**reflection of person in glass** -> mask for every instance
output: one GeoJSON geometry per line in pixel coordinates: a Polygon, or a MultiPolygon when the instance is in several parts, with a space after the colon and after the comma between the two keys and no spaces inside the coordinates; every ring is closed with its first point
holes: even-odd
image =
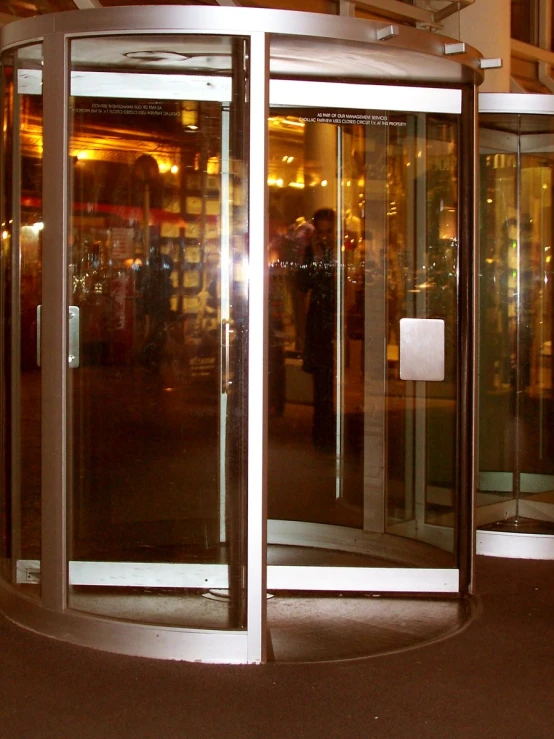
{"type": "Polygon", "coordinates": [[[312,219],[313,232],[305,248],[303,261],[298,272],[298,286],[301,291],[309,294],[306,319],[303,370],[313,374],[313,418],[312,435],[314,446],[325,451],[333,451],[335,431],[333,398],[334,370],[335,308],[336,300],[335,288],[336,276],[336,226],[334,210],[327,208],[317,210],[312,219]]]}
{"type": "Polygon", "coordinates": [[[166,325],[169,319],[170,311],[170,301],[173,290],[171,279],[171,273],[173,269],[173,262],[169,256],[161,252],[159,243],[155,242],[150,245],[150,252],[141,276],[141,284],[144,314],[145,318],[145,339],[142,354],[142,363],[151,370],[157,370],[162,357],[166,336],[166,325]]]}

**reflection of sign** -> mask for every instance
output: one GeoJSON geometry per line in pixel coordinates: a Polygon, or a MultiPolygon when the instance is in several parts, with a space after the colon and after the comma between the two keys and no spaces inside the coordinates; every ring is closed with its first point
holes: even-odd
{"type": "Polygon", "coordinates": [[[126,99],[119,100],[115,99],[108,101],[100,102],[86,98],[78,97],[75,100],[74,113],[94,114],[156,116],[163,117],[169,116],[174,117],[180,117],[180,108],[173,102],[148,100],[140,101],[133,101],[126,99]]]}
{"type": "Polygon", "coordinates": [[[407,125],[405,120],[394,120],[390,118],[388,114],[380,112],[364,112],[348,111],[344,112],[334,111],[311,111],[305,116],[299,116],[301,120],[307,123],[327,123],[331,124],[354,125],[358,124],[371,126],[404,127],[407,125]]]}
{"type": "Polygon", "coordinates": [[[216,364],[216,360],[215,356],[198,356],[190,358],[190,370],[192,377],[198,378],[201,377],[209,377],[214,371],[216,364]]]}
{"type": "Polygon", "coordinates": [[[111,232],[112,254],[112,258],[120,260],[124,260],[133,257],[134,251],[133,237],[134,233],[132,228],[112,228],[111,232]]]}

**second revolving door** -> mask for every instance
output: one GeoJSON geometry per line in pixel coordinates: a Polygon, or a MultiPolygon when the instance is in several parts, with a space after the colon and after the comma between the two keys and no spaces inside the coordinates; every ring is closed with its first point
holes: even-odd
{"type": "Polygon", "coordinates": [[[367,85],[283,82],[271,87],[269,127],[269,328],[268,587],[305,590],[346,590],[455,592],[459,586],[457,530],[455,524],[459,492],[456,484],[458,195],[458,120],[461,107],[461,91],[418,90],[367,85]]]}

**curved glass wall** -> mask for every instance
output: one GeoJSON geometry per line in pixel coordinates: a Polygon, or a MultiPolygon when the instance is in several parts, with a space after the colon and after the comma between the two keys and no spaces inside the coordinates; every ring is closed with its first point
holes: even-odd
{"type": "Polygon", "coordinates": [[[335,18],[233,9],[155,8],[57,14],[55,28],[46,16],[3,30],[2,334],[2,606],[13,618],[54,636],[126,653],[211,661],[260,662],[280,648],[274,632],[283,621],[282,592],[369,593],[465,595],[471,589],[472,405],[471,269],[473,248],[472,222],[473,87],[479,76],[475,57],[444,57],[425,33],[409,33],[383,61],[382,23],[338,24],[335,18]],[[333,55],[325,53],[333,33],[333,55]]]}
{"type": "MultiPolygon", "coordinates": [[[[455,525],[458,492],[454,478],[457,363],[456,289],[458,235],[457,231],[458,123],[454,116],[377,110],[342,114],[272,108],[269,125],[270,201],[269,518],[274,519],[346,526],[370,533],[436,544],[436,561],[450,567],[456,560],[455,525]],[[435,317],[441,330],[446,326],[444,379],[421,386],[401,378],[400,349],[403,319],[426,319],[435,317]],[[283,456],[295,463],[283,468],[283,456]],[[345,214],[338,223],[334,213],[345,214]],[[426,233],[426,241],[415,235],[426,233]]],[[[390,561],[378,547],[374,548],[374,567],[390,567],[390,561]]]]}
{"type": "MultiPolygon", "coordinates": [[[[552,198],[554,165],[551,152],[554,134],[548,96],[506,95],[482,95],[480,106],[480,169],[481,181],[480,268],[481,290],[480,319],[480,420],[478,522],[485,531],[542,535],[554,534],[554,460],[552,356],[553,324],[553,221],[552,198]]],[[[512,542],[511,551],[518,557],[522,545],[512,542]]]]}
{"type": "Polygon", "coordinates": [[[30,94],[23,84],[17,90],[17,81],[39,73],[42,57],[42,45],[36,44],[12,53],[5,60],[3,68],[3,128],[4,132],[3,167],[13,175],[4,193],[4,208],[2,218],[2,261],[1,288],[4,320],[3,324],[2,385],[3,470],[2,501],[3,521],[2,552],[4,576],[31,596],[39,597],[40,591],[38,572],[30,572],[24,581],[18,575],[18,563],[24,560],[41,561],[41,373],[36,361],[37,333],[37,308],[41,304],[42,282],[42,147],[43,107],[41,94],[30,94]]]}

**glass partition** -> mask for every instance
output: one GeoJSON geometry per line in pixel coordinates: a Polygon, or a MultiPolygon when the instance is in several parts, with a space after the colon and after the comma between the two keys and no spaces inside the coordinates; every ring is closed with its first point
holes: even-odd
{"type": "MultiPolygon", "coordinates": [[[[456,459],[457,366],[458,124],[455,116],[377,110],[273,109],[269,121],[270,253],[269,364],[269,518],[282,521],[333,525],[430,544],[436,566],[455,567],[456,459]],[[422,319],[424,327],[435,321],[444,338],[428,351],[444,362],[440,383],[403,378],[400,351],[402,319],[422,319]]],[[[388,567],[400,561],[427,567],[433,558],[420,549],[391,552],[390,539],[368,548],[368,566],[388,567]]],[[[310,542],[315,529],[298,529],[298,546],[310,542]]],[[[325,556],[327,564],[337,563],[335,552],[325,556]]],[[[298,562],[306,562],[306,552],[298,552],[298,562]]],[[[278,550],[271,561],[280,561],[278,550]]]]}
{"type": "Polygon", "coordinates": [[[481,273],[480,335],[480,461],[478,522],[493,529],[535,532],[554,532],[548,522],[554,521],[554,439],[552,347],[553,331],[552,255],[554,227],[552,201],[554,163],[551,152],[554,133],[551,116],[526,114],[490,113],[480,115],[481,143],[480,167],[481,183],[480,265],[481,273]]]}
{"type": "Polygon", "coordinates": [[[37,44],[20,50],[3,60],[4,142],[3,156],[4,196],[2,215],[2,308],[3,434],[7,443],[4,448],[2,506],[4,513],[4,528],[2,538],[2,555],[6,564],[11,563],[10,577],[30,594],[37,596],[40,592],[41,512],[41,381],[38,360],[38,307],[41,303],[42,247],[42,94],[36,94],[34,82],[40,73],[42,46],[37,44]],[[26,568],[26,578],[19,577],[17,562],[28,560],[37,564],[26,568]]]}
{"type": "Polygon", "coordinates": [[[241,38],[164,38],[164,75],[158,74],[150,37],[111,38],[103,50],[117,49],[122,71],[116,80],[102,71],[95,38],[72,41],[72,81],[70,114],[69,295],[69,375],[71,408],[70,607],[139,620],[163,618],[165,623],[220,628],[245,628],[245,523],[240,514],[245,505],[244,367],[247,296],[242,267],[245,257],[245,147],[247,143],[242,73],[245,63],[245,43],[241,38]],[[226,589],[225,605],[215,608],[196,591],[207,582],[226,589]],[[101,585],[120,584],[102,596],[101,585]],[[143,62],[141,75],[129,70],[143,62]]]}

